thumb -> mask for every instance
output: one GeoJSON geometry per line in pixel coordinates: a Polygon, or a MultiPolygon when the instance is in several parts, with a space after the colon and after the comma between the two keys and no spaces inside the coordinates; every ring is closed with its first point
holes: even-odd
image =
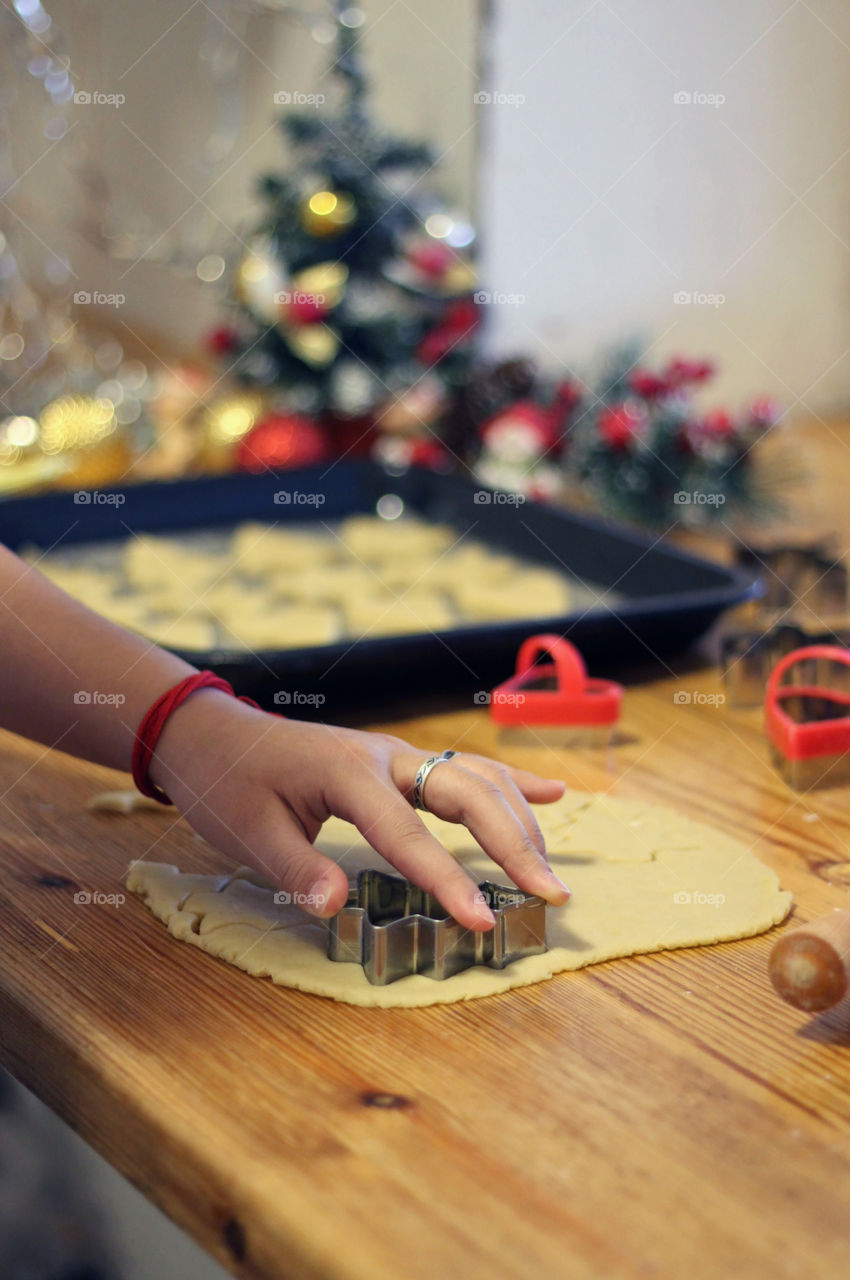
{"type": "Polygon", "coordinates": [[[348,879],[341,866],[315,849],[279,798],[258,803],[255,795],[250,819],[239,821],[240,834],[204,805],[203,816],[196,811],[188,815],[192,824],[211,843],[239,862],[249,863],[291,897],[291,902],[314,916],[322,918],[334,915],[344,906],[348,895],[348,879]]]}
{"type": "Polygon", "coordinates": [[[342,867],[313,847],[280,805],[276,815],[259,823],[252,841],[252,848],[256,850],[256,862],[291,898],[292,903],[314,916],[324,918],[337,914],[345,904],[349,890],[348,879],[342,867]]]}

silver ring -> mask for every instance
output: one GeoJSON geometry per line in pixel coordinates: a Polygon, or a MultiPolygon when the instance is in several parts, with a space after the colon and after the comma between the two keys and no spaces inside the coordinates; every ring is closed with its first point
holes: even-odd
{"type": "Polygon", "coordinates": [[[419,767],[413,784],[412,797],[414,808],[424,811],[428,811],[423,797],[424,785],[432,769],[440,763],[452,759],[457,753],[452,750],[446,750],[440,754],[430,757],[419,767]]]}

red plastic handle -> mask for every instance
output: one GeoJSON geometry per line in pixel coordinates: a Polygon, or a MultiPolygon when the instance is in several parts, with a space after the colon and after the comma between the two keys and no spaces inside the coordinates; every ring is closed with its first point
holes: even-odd
{"type": "Polygon", "coordinates": [[[526,676],[534,667],[541,654],[548,654],[553,660],[559,689],[564,690],[577,691],[583,688],[586,682],[586,669],[582,657],[576,648],[562,637],[554,634],[543,634],[530,637],[523,642],[518,652],[516,664],[516,676],[526,676]]]}
{"type": "Polygon", "coordinates": [[[820,644],[799,648],[784,656],[773,669],[769,678],[764,703],[766,732],[776,748],[785,758],[798,760],[843,754],[850,750],[850,695],[842,690],[833,690],[827,687],[781,684],[782,678],[791,667],[806,660],[825,660],[850,667],[850,650],[841,646],[820,644]],[[848,714],[827,720],[793,721],[783,709],[783,700],[801,696],[830,698],[846,706],[848,714]]]}

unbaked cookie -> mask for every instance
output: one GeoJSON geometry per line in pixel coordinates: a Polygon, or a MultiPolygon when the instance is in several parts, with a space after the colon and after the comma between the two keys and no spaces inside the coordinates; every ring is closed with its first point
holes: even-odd
{"type": "Polygon", "coordinates": [[[394,599],[381,596],[369,596],[350,601],[345,608],[347,630],[353,635],[375,637],[390,635],[439,631],[455,626],[455,617],[447,601],[441,595],[409,592],[403,597],[394,599]]]}
{"type": "Polygon", "coordinates": [[[249,613],[221,619],[235,645],[256,649],[287,649],[325,645],[339,638],[341,629],[339,615],[335,609],[319,606],[301,606],[297,608],[278,607],[265,613],[249,613]]]}
{"type": "Polygon", "coordinates": [[[570,609],[570,594],[568,584],[556,574],[543,570],[529,570],[504,581],[488,582],[472,579],[457,583],[452,589],[452,595],[460,611],[469,619],[479,621],[521,619],[565,614],[570,609]]]}
{"type": "Polygon", "coordinates": [[[344,522],[340,529],[340,537],[353,556],[365,562],[383,562],[411,555],[437,554],[452,544],[458,535],[449,527],[427,524],[411,518],[404,518],[397,521],[387,521],[375,516],[353,516],[344,522]]]}
{"type": "Polygon", "coordinates": [[[240,571],[252,575],[273,575],[282,570],[301,570],[330,563],[339,557],[340,551],[333,538],[321,530],[315,534],[279,526],[251,522],[240,526],[234,533],[231,544],[233,562],[240,571]]]}

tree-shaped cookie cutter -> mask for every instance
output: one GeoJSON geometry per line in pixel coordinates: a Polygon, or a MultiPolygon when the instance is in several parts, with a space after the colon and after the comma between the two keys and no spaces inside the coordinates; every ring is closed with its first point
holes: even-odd
{"type": "Polygon", "coordinates": [[[496,918],[495,928],[484,933],[467,929],[447,913],[435,897],[402,878],[376,870],[361,870],[342,910],[329,921],[328,952],[330,960],[361,964],[369,983],[382,986],[416,973],[441,981],[473,965],[483,965],[500,969],[520,958],[546,952],[544,899],[484,880],[478,888],[496,918]]]}

